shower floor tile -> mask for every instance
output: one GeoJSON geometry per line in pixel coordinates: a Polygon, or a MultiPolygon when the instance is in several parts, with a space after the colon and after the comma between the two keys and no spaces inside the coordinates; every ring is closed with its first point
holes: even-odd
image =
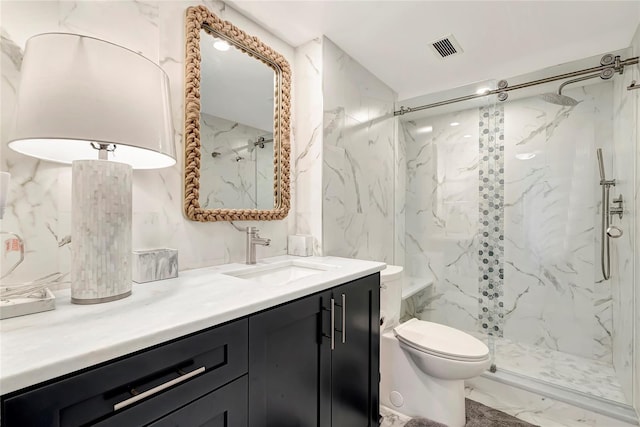
{"type": "MultiPolygon", "coordinates": [[[[629,403],[624,394],[611,363],[588,359],[566,353],[529,345],[517,343],[505,338],[495,338],[496,356],[495,360],[498,370],[507,371],[594,396],[625,404],[629,403]]],[[[472,334],[486,342],[486,335],[472,334]]]]}

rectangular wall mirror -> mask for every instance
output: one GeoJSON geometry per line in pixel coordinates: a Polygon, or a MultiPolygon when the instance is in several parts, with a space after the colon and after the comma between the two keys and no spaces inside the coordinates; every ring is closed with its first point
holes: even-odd
{"type": "Polygon", "coordinates": [[[185,143],[185,212],[188,218],[199,221],[260,220],[276,220],[286,217],[290,204],[289,186],[290,68],[285,58],[255,37],[250,36],[227,21],[223,21],[203,6],[187,8],[186,40],[185,143]]]}

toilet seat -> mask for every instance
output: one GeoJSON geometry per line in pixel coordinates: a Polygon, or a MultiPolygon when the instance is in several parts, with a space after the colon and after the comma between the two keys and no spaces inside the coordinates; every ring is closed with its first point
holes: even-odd
{"type": "Polygon", "coordinates": [[[475,362],[485,360],[489,358],[489,349],[483,342],[466,333],[450,327],[432,322],[422,321],[414,318],[394,328],[394,333],[400,342],[424,353],[451,360],[475,362]]]}

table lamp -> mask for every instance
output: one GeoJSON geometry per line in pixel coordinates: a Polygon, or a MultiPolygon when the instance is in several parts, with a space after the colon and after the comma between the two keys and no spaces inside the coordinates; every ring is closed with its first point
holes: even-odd
{"type": "Polygon", "coordinates": [[[21,71],[13,133],[8,146],[17,152],[49,161],[72,164],[71,299],[73,303],[88,304],[107,302],[131,295],[132,221],[132,169],[148,169],[168,167],[176,164],[169,94],[169,82],[165,73],[157,64],[126,48],[95,38],[73,34],[49,33],[35,36],[27,41],[21,71]]]}

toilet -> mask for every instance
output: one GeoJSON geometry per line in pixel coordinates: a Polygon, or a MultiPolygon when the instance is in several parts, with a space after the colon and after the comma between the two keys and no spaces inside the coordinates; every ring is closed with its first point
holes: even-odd
{"type": "Polygon", "coordinates": [[[488,347],[484,343],[468,334],[451,327],[427,321],[412,319],[403,323],[399,323],[403,283],[403,268],[399,266],[388,266],[381,273],[381,349],[380,360],[381,372],[380,395],[381,404],[404,415],[414,417],[423,417],[453,427],[461,427],[465,425],[465,406],[464,381],[479,375],[489,367],[491,363],[488,347]]]}

